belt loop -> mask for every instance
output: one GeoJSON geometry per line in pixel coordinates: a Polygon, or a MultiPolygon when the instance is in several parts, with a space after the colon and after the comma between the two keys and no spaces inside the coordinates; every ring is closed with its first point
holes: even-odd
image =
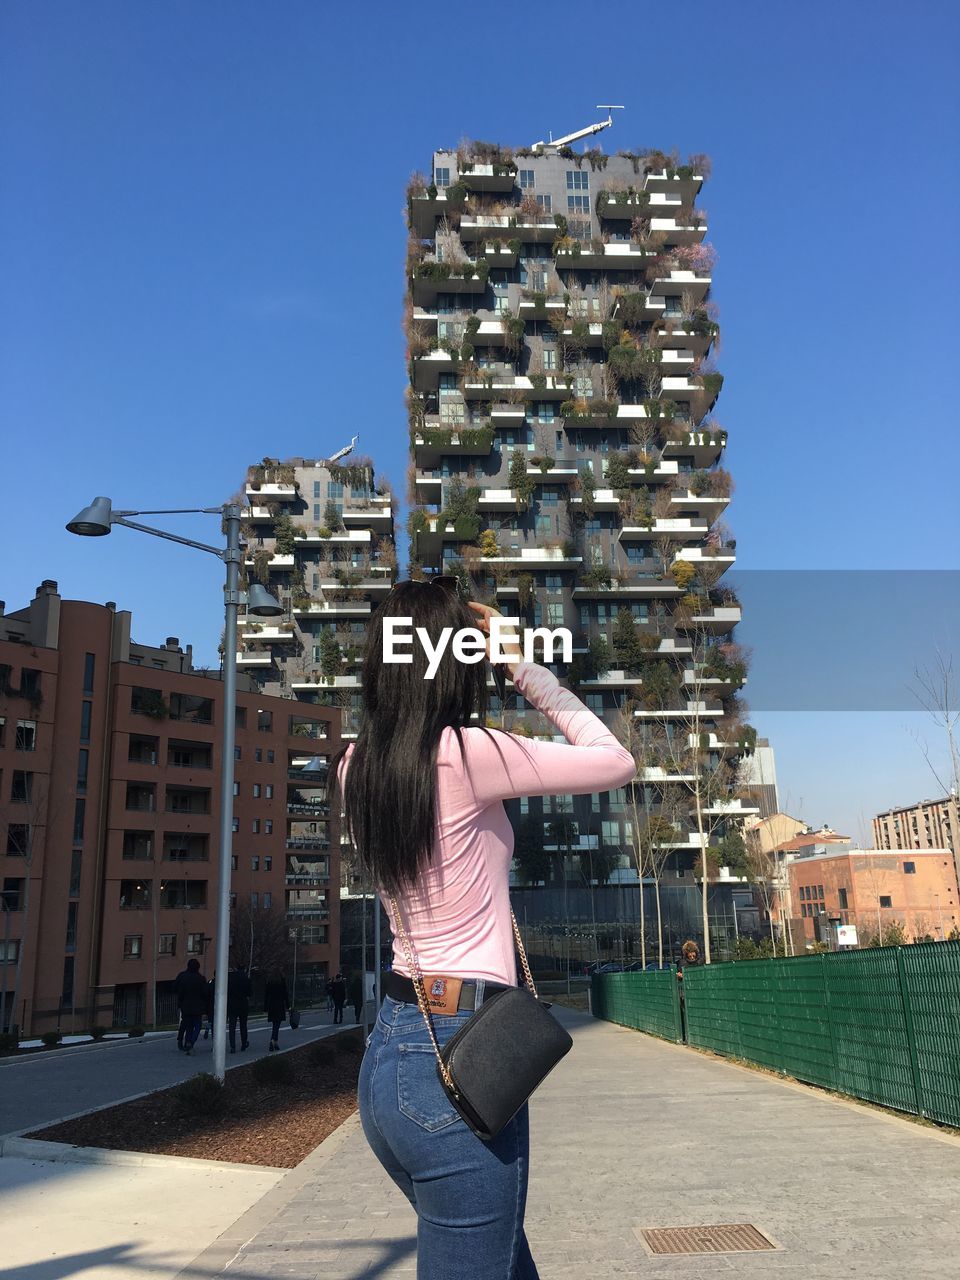
{"type": "Polygon", "coordinates": [[[482,1006],[483,1002],[485,987],[485,980],[482,978],[476,978],[476,989],[474,1010],[478,1010],[482,1006]]]}

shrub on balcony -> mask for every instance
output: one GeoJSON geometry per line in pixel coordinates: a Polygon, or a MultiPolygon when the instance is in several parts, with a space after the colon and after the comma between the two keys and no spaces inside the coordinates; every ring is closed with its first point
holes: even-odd
{"type": "Polygon", "coordinates": [[[564,558],[569,559],[576,558],[578,551],[576,542],[572,539],[567,538],[561,544],[561,551],[564,558]]]}
{"type": "Polygon", "coordinates": [[[671,566],[669,571],[675,586],[685,592],[696,576],[696,572],[692,562],[685,560],[675,560],[671,566]]]}
{"type": "Polygon", "coordinates": [[[579,576],[578,585],[590,588],[609,588],[613,581],[611,572],[607,566],[595,565],[583,571],[579,576]]]}
{"type": "Polygon", "coordinates": [[[495,532],[491,529],[486,529],[480,534],[479,543],[479,547],[481,556],[488,558],[500,556],[500,549],[495,532]]]}
{"type": "Polygon", "coordinates": [[[606,483],[615,491],[625,491],[630,489],[633,480],[630,474],[630,459],[625,453],[615,453],[609,457],[605,477],[606,483]]]}
{"type": "Polygon", "coordinates": [[[723,375],[719,373],[709,373],[701,376],[701,384],[708,399],[711,403],[716,399],[719,394],[723,384],[723,375]]]}
{"type": "Polygon", "coordinates": [[[514,450],[511,454],[508,476],[511,488],[515,491],[518,510],[527,504],[532,496],[535,488],[534,480],[527,474],[527,456],[520,450],[514,450]]]}
{"type": "Polygon", "coordinates": [[[647,319],[646,307],[648,295],[644,290],[630,293],[622,294],[619,299],[617,319],[628,328],[639,328],[647,319]]]}
{"type": "Polygon", "coordinates": [[[530,464],[539,468],[543,474],[555,467],[556,463],[556,459],[550,456],[543,456],[535,455],[530,457],[530,464]]]}

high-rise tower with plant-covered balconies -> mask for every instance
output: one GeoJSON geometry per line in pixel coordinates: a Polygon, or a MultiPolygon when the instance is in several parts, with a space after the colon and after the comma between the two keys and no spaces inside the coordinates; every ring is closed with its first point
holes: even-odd
{"type": "MultiPolygon", "coordinates": [[[[547,885],[641,881],[639,950],[698,923],[708,949],[734,927],[711,907],[722,865],[735,866],[739,855],[738,822],[751,808],[739,793],[739,764],[753,737],[739,710],[737,692],[746,679],[744,656],[732,639],[740,604],[722,577],[735,560],[735,545],[723,522],[732,482],[721,462],[728,435],[712,414],[723,382],[712,361],[720,327],[711,294],[714,257],[697,199],[709,170],[706,158],[645,151],[611,154],[548,144],[519,151],[480,142],[434,153],[431,176],[414,175],[408,188],[408,292],[405,316],[409,364],[411,568],[415,574],[458,573],[474,595],[535,626],[567,626],[574,636],[574,662],[558,670],[634,750],[639,769],[635,785],[607,796],[534,798],[515,807],[517,882],[547,885]],[[685,888],[682,922],[668,931],[662,918],[685,888]]],[[[516,732],[552,732],[514,695],[496,716],[516,732]]]]}

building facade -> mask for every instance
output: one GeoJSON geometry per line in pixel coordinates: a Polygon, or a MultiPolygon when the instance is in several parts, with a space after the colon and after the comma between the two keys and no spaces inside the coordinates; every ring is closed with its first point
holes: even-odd
{"type": "Polygon", "coordinates": [[[309,704],[336,706],[342,710],[344,734],[355,736],[359,711],[359,665],[370,614],[396,580],[393,498],[388,483],[376,479],[372,463],[363,457],[342,464],[297,458],[283,462],[270,458],[249,469],[244,490],[245,570],[248,580],[263,582],[285,605],[285,616],[272,621],[240,616],[238,666],[263,692],[309,704]]]}
{"type": "Polygon", "coordinates": [[[960,802],[955,794],[938,800],[923,800],[916,805],[890,810],[873,817],[874,842],[877,848],[890,850],[907,849],[948,848],[956,859],[960,847],[960,802]]]}
{"type": "MultiPolygon", "coordinates": [[[[193,955],[211,977],[217,920],[219,799],[224,703],[220,675],[197,671],[175,637],[156,648],[131,641],[131,615],[113,606],[63,599],[48,580],[26,608],[0,617],[0,849],[4,908],[0,925],[0,1011],[25,1034],[170,1020],[176,1016],[171,982],[193,955]]],[[[318,983],[338,962],[339,824],[326,805],[326,762],[340,744],[338,712],[261,694],[242,676],[237,694],[231,922],[234,959],[260,966],[287,960],[295,931],[301,976],[318,983]]]]}
{"type": "Polygon", "coordinates": [[[787,868],[793,902],[806,941],[812,941],[818,936],[817,920],[856,926],[859,944],[878,938],[884,942],[938,940],[960,936],[960,913],[957,878],[950,851],[943,849],[914,850],[907,856],[881,850],[846,848],[830,849],[819,844],[817,852],[788,854],[787,868]]]}
{"type": "MultiPolygon", "coordinates": [[[[665,873],[673,885],[693,885],[701,849],[755,808],[712,789],[692,818],[691,750],[708,773],[732,763],[744,741],[735,695],[746,677],[743,656],[732,640],[740,605],[722,575],[735,562],[735,544],[722,522],[732,485],[721,463],[728,436],[711,415],[723,379],[710,362],[718,327],[710,298],[712,251],[704,242],[706,218],[696,205],[705,166],[653,153],[608,155],[554,147],[510,152],[484,143],[434,153],[431,176],[412,180],[408,193],[408,300],[411,562],[415,574],[455,573],[467,578],[472,594],[533,626],[567,627],[573,635],[573,664],[555,668],[607,722],[629,717],[640,769],[638,786],[605,796],[536,798],[514,807],[514,824],[539,827],[547,855],[563,860],[567,879],[638,881],[639,828],[666,809],[673,834],[665,873]]],[[[517,731],[552,732],[514,695],[493,716],[517,731]]]]}

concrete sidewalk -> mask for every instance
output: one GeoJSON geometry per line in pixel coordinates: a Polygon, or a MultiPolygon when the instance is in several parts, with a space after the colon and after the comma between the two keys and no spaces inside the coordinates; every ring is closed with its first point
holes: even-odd
{"type": "MultiPolygon", "coordinates": [[[[957,1188],[960,1184],[960,1139],[572,1012],[557,1010],[575,1036],[574,1050],[542,1087],[532,1104],[532,1159],[526,1230],[543,1280],[582,1280],[586,1277],[637,1276],[649,1280],[715,1280],[723,1276],[812,1280],[836,1280],[836,1276],[900,1280],[906,1275],[932,1280],[956,1276],[960,1242],[957,1188]],[[783,1247],[773,1252],[670,1258],[649,1256],[637,1236],[638,1228],[751,1222],[783,1247]]],[[[226,1275],[233,1280],[348,1280],[415,1276],[415,1219],[408,1206],[370,1154],[355,1116],[180,1274],[192,1278],[226,1275]]]]}

